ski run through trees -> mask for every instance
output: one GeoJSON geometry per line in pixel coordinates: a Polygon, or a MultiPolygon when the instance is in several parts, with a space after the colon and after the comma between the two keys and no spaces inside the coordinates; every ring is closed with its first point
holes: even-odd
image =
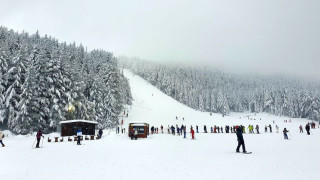
{"type": "Polygon", "coordinates": [[[230,112],[243,112],[247,111],[254,112],[264,112],[280,116],[287,116],[295,118],[307,118],[313,120],[320,120],[320,98],[319,94],[320,84],[317,82],[305,81],[301,79],[273,76],[246,75],[226,73],[208,68],[183,65],[167,64],[161,64],[154,62],[146,61],[136,58],[120,57],[120,63],[124,68],[128,68],[134,73],[140,76],[159,89],[164,93],[170,96],[180,102],[194,109],[226,115],[230,112]]]}

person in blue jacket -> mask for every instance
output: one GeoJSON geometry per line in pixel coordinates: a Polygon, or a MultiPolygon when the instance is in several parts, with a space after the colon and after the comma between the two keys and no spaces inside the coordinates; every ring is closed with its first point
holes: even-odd
{"type": "Polygon", "coordinates": [[[77,131],[77,145],[81,145],[80,140],[82,136],[82,133],[80,129],[77,131]]]}

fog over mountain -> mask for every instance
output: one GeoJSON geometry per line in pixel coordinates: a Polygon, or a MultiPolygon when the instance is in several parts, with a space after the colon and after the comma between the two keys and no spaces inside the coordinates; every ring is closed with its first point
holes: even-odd
{"type": "Polygon", "coordinates": [[[214,0],[172,0],[150,1],[146,0],[126,1],[100,1],[96,0],[86,1],[73,0],[69,1],[59,0],[52,1],[44,0],[36,0],[24,1],[20,0],[10,1],[0,0],[0,25],[19,31],[25,30],[30,33],[38,32],[49,34],[63,41],[71,42],[76,41],[86,45],[89,50],[99,48],[111,51],[116,56],[136,56],[153,61],[183,63],[208,64],[214,67],[229,71],[242,72],[252,72],[266,74],[282,74],[291,75],[313,79],[320,79],[319,65],[320,37],[319,31],[320,27],[320,1],[314,0],[303,1],[299,0],[273,0],[263,1],[241,0],[220,1],[214,0]]]}

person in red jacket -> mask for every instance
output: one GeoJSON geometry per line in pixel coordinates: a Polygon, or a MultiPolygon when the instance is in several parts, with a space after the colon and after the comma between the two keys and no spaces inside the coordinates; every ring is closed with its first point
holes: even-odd
{"type": "Polygon", "coordinates": [[[194,128],[191,129],[192,139],[194,139],[194,133],[195,133],[193,129],[194,128]]]}
{"type": "Polygon", "coordinates": [[[39,145],[41,137],[45,138],[44,137],[42,134],[42,133],[41,129],[39,129],[36,136],[37,140],[36,148],[40,148],[39,145]]]}

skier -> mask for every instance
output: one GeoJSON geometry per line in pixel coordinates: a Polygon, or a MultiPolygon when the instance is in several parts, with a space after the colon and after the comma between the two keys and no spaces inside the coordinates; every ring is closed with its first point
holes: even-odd
{"type": "Polygon", "coordinates": [[[221,133],[223,133],[223,127],[221,125],[221,133]]]}
{"type": "Polygon", "coordinates": [[[37,140],[36,148],[41,148],[39,146],[41,137],[45,138],[44,137],[42,134],[42,133],[41,129],[39,129],[36,136],[37,140]]]}
{"type": "Polygon", "coordinates": [[[196,132],[199,133],[197,124],[196,127],[196,132]]]}
{"type": "Polygon", "coordinates": [[[101,128],[98,133],[99,140],[101,137],[102,139],[102,137],[103,132],[101,128]]]}
{"type": "Polygon", "coordinates": [[[169,124],[167,128],[168,134],[170,134],[170,129],[169,124]]]}
{"type": "Polygon", "coordinates": [[[0,131],[0,142],[2,145],[2,147],[6,147],[5,146],[3,143],[4,134],[3,134],[1,130],[0,131]]]}
{"type": "Polygon", "coordinates": [[[77,131],[77,145],[81,145],[80,141],[82,136],[82,133],[80,129],[77,131]]]}
{"type": "Polygon", "coordinates": [[[257,132],[258,135],[259,133],[259,125],[256,125],[256,128],[255,128],[257,132]]]}
{"type": "Polygon", "coordinates": [[[192,127],[191,132],[193,141],[194,139],[194,135],[195,133],[192,127]]]}
{"type": "Polygon", "coordinates": [[[267,133],[267,125],[265,125],[265,133],[267,133]]]}
{"type": "Polygon", "coordinates": [[[184,138],[186,138],[186,124],[183,128],[184,138]]]}
{"type": "Polygon", "coordinates": [[[205,124],[204,127],[204,133],[207,133],[207,129],[205,124]]]}
{"type": "Polygon", "coordinates": [[[279,133],[279,128],[276,124],[276,133],[279,133]]]}
{"type": "Polygon", "coordinates": [[[161,132],[163,135],[163,126],[161,124],[161,132]]]}
{"type": "Polygon", "coordinates": [[[236,151],[237,153],[241,152],[239,150],[241,145],[242,147],[243,153],[247,153],[245,147],[245,145],[242,133],[243,127],[240,126],[239,128],[237,125],[236,130],[236,132],[238,144],[236,151]]]}
{"type": "Polygon", "coordinates": [[[272,133],[272,127],[270,123],[269,125],[270,133],[272,133]]]}
{"type": "Polygon", "coordinates": [[[309,123],[305,125],[307,126],[305,128],[307,132],[307,135],[310,135],[310,127],[309,123]]]}
{"type": "Polygon", "coordinates": [[[284,137],[284,139],[288,139],[287,131],[288,132],[289,132],[285,127],[283,131],[284,137]]]}

